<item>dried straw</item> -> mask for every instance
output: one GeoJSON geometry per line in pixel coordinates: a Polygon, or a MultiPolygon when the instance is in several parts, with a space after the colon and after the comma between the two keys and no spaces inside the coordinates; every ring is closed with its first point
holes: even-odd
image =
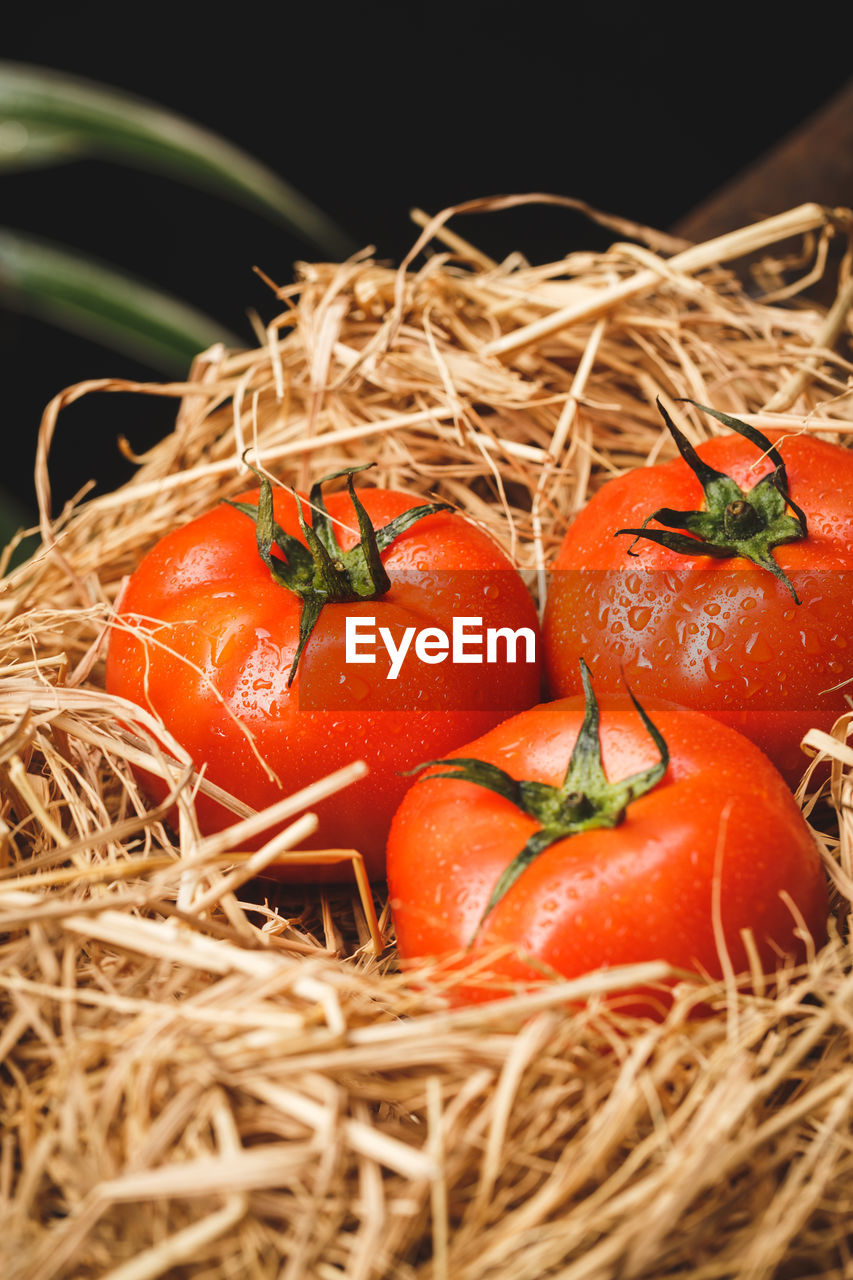
{"type": "Polygon", "coordinates": [[[536,587],[567,519],[607,477],[672,452],[653,405],[657,394],[694,441],[715,427],[674,401],[686,395],[764,425],[819,432],[844,442],[852,435],[849,249],[842,259],[837,302],[826,314],[797,294],[826,265],[828,241],[851,230],[851,213],[808,205],[704,245],[688,246],[649,230],[602,218],[621,238],[607,250],[531,267],[519,253],[494,263],[447,225],[454,215],[518,204],[503,198],[415,219],[423,231],[398,271],[362,256],[342,264],[300,264],[256,350],[203,352],[185,383],[153,386],[103,379],[67,389],[46,408],[36,461],[42,549],[3,580],[0,595],[0,903],[4,1021],[0,1030],[2,1273],[9,1280],[136,1280],[243,1277],[433,1280],[602,1280],[606,1277],[851,1276],[853,993],[846,923],[853,886],[853,747],[846,745],[853,714],[805,743],[817,761],[832,759],[831,780],[820,790],[807,771],[799,797],[808,816],[835,810],[838,831],[820,835],[837,908],[829,945],[767,990],[760,974],[701,985],[656,965],[553,985],[482,1008],[446,1010],[440,984],[397,972],[383,893],[367,893],[288,890],[250,879],[262,863],[298,846],[311,828],[310,803],[355,775],[350,771],[257,817],[232,796],[235,824],[222,838],[202,838],[195,823],[194,795],[211,786],[151,716],[104,694],[103,648],[120,582],[157,537],[245,485],[244,449],[289,483],[302,484],[351,460],[376,459],[375,482],[437,493],[493,533],[536,587]],[[52,513],[47,455],[65,405],[104,391],[174,397],[176,430],[137,461],[136,477],[121,489],[52,513]],[[603,997],[625,982],[676,981],[674,1006],[660,1025],[631,1019],[603,997]],[[153,809],[138,792],[131,767],[142,763],[168,781],[170,802],[153,809]],[[748,294],[729,265],[761,249],[764,294],[748,294]],[[271,840],[251,864],[240,844],[260,828],[271,840]],[[162,821],[173,802],[181,811],[177,833],[162,821]]]}

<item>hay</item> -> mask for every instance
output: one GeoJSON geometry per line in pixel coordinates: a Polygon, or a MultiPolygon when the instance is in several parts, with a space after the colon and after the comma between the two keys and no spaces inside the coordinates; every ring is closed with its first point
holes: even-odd
{"type": "MultiPolygon", "coordinates": [[[[821,836],[837,910],[829,944],[769,993],[760,981],[680,982],[664,1023],[632,1021],[602,997],[626,976],[601,973],[474,1009],[445,1010],[440,987],[397,972],[385,901],[352,891],[295,892],[255,882],[240,843],[255,829],[275,830],[259,861],[296,849],[311,827],[309,794],[255,818],[233,797],[235,825],[224,837],[200,837],[192,799],[205,782],[146,712],[133,713],[103,692],[100,663],[121,580],[158,536],[247,484],[242,452],[250,446],[265,468],[297,485],[365,455],[376,460],[375,482],[436,493],[491,531],[537,588],[566,520],[608,476],[672,453],[653,404],[657,394],[694,441],[715,427],[674,401],[685,394],[756,423],[850,437],[849,250],[842,259],[837,304],[826,314],[796,295],[826,264],[828,242],[851,229],[851,214],[809,205],[698,247],[610,219],[623,241],[540,267],[517,255],[493,263],[446,225],[455,212],[498,210],[518,201],[494,199],[418,220],[424,231],[398,271],[363,256],[343,264],[300,264],[295,283],[275,289],[281,308],[251,351],[201,354],[186,383],[151,386],[102,379],[68,389],[47,407],[37,453],[42,549],[4,579],[0,596],[0,903],[4,1020],[0,1029],[2,1273],[7,1280],[215,1278],[462,1280],[602,1280],[606,1277],[850,1276],[853,989],[846,924],[853,882],[850,720],[807,740],[815,760],[833,759],[828,791],[838,830],[821,836]],[[52,514],[47,454],[64,405],[106,391],[175,397],[176,430],[146,454],[125,487],[52,514]],[[131,767],[141,762],[166,778],[181,815],[176,834],[139,794],[131,767]],[[760,249],[763,292],[751,297],[727,264],[760,249]],[[692,1017],[703,1001],[716,1016],[692,1017]]],[[[807,773],[799,796],[809,816],[827,807],[807,773]]],[[[655,964],[626,975],[647,983],[679,978],[655,964]]]]}

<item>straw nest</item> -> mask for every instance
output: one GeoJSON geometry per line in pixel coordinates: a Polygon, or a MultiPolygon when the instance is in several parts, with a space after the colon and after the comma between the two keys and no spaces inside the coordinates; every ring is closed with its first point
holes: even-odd
{"type": "MultiPolygon", "coordinates": [[[[0,808],[3,1021],[0,1025],[2,1272],[6,1280],[268,1277],[571,1280],[611,1277],[851,1276],[849,1227],[853,1178],[853,990],[845,917],[852,888],[848,717],[831,736],[810,735],[810,753],[833,758],[830,799],[839,823],[820,834],[837,909],[829,944],[770,992],[744,989],[735,974],[711,986],[681,984],[666,1022],[631,1021],[601,999],[624,975],[603,973],[474,1009],[446,1010],[439,992],[398,971],[382,892],[258,890],[241,844],[250,828],[275,825],[278,852],[304,838],[310,793],[254,818],[235,799],[232,831],[203,840],[193,822],[196,775],[176,744],[177,767],[164,762],[143,712],[130,733],[101,681],[103,649],[119,584],[157,537],[245,485],[244,449],[285,481],[301,485],[349,460],[376,460],[375,482],[438,494],[493,532],[536,587],[567,519],[608,476],[671,451],[653,402],[658,394],[694,440],[714,427],[673,401],[684,394],[749,420],[848,440],[852,433],[849,252],[842,253],[837,302],[826,312],[800,297],[851,228],[850,212],[807,206],[697,247],[611,219],[613,247],[532,268],[519,253],[493,263],[448,227],[452,214],[513,203],[495,199],[418,220],[424,231],[398,271],[363,256],[343,264],[300,265],[254,351],[203,353],[184,384],[85,383],[65,391],[45,411],[36,466],[43,546],[1,583],[0,808]],[[118,491],[51,513],[47,455],[64,404],[107,390],[176,398],[175,431],[140,459],[134,479],[118,491]],[[139,795],[131,765],[167,771],[181,814],[177,833],[139,795]],[[757,287],[744,290],[729,264],[749,253],[761,258],[757,287]],[[714,1005],[714,1017],[691,1017],[699,1000],[714,1005]]],[[[806,778],[799,797],[810,815],[817,797],[806,778]]]]}

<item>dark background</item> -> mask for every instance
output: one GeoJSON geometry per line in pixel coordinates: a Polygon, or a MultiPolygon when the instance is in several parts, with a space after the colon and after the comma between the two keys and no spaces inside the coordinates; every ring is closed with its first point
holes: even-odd
{"type": "MultiPolygon", "coordinates": [[[[85,5],[18,15],[6,24],[0,57],[66,71],[135,93],[204,125],[255,155],[338,220],[357,245],[374,244],[379,257],[398,263],[417,234],[407,212],[415,205],[432,212],[477,196],[536,191],[575,196],[603,210],[668,229],[823,106],[850,77],[849,32],[798,33],[781,27],[778,17],[753,40],[742,29],[738,11],[697,20],[689,8],[649,11],[597,6],[481,3],[421,6],[384,3],[306,8],[286,3],[218,16],[205,5],[161,11],[85,5]],[[198,15],[176,32],[175,17],[198,15]]],[[[253,344],[247,309],[269,319],[278,306],[252,269],[257,264],[279,283],[289,280],[294,259],[319,256],[313,247],[261,218],[176,182],[92,159],[47,169],[0,175],[3,226],[29,231],[110,261],[191,303],[253,344]]],[[[0,351],[6,468],[0,482],[32,508],[32,464],[39,417],[49,398],[68,384],[94,376],[159,377],[160,371],[13,311],[0,300],[0,351]]],[[[141,451],[169,429],[175,404],[142,397],[91,397],[62,415],[52,459],[56,507],[89,478],[109,488],[130,473],[114,446],[121,432],[141,451]]],[[[460,232],[496,257],[520,248],[532,261],[549,261],[576,247],[604,247],[609,236],[577,214],[539,207],[467,219],[460,232]]],[[[813,198],[806,184],[798,200],[813,198]]]]}

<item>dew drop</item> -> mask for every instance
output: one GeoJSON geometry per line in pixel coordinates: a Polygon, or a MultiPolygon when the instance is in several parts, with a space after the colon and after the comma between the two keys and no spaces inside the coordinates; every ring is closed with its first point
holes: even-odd
{"type": "Polygon", "coordinates": [[[640,631],[644,629],[652,617],[652,609],[648,607],[641,607],[637,606],[632,608],[628,612],[628,618],[629,624],[633,630],[640,631]]]}
{"type": "Polygon", "coordinates": [[[709,678],[715,681],[727,681],[733,679],[736,673],[731,664],[721,657],[712,654],[707,657],[704,662],[705,671],[709,678]]]}
{"type": "Polygon", "coordinates": [[[822,647],[814,631],[804,629],[799,632],[801,645],[805,652],[812,655],[820,653],[822,647]]]}
{"type": "Polygon", "coordinates": [[[774,656],[773,651],[764,636],[759,632],[755,632],[748,640],[745,646],[745,650],[752,661],[761,663],[771,660],[774,656]]]}

